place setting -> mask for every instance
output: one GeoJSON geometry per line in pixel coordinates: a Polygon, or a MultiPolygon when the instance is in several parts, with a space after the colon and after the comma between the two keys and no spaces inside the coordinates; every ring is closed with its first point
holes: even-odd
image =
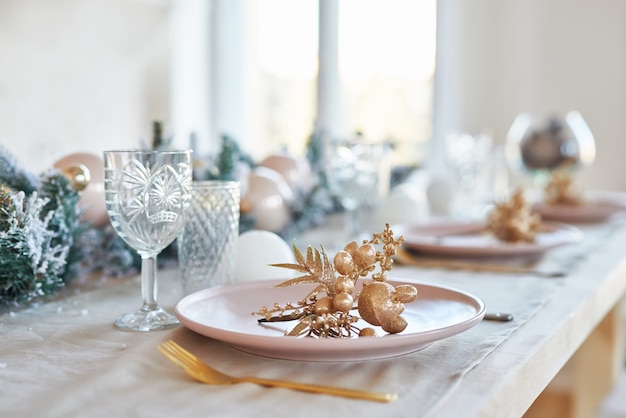
{"type": "Polygon", "coordinates": [[[547,254],[559,248],[582,242],[583,234],[577,227],[564,223],[545,221],[535,212],[526,197],[523,189],[517,189],[510,198],[496,202],[492,209],[488,211],[483,220],[441,220],[418,224],[405,224],[395,225],[394,229],[404,236],[405,240],[402,248],[395,258],[400,264],[434,268],[462,269],[498,273],[511,273],[532,274],[548,277],[562,277],[567,270],[553,266],[546,267],[541,265],[547,254]]]}
{"type": "Polygon", "coordinates": [[[580,224],[591,224],[609,221],[613,216],[626,211],[626,203],[621,195],[614,193],[582,189],[579,178],[582,171],[594,163],[596,156],[596,140],[580,112],[570,111],[562,117],[534,118],[524,113],[517,116],[508,132],[506,140],[507,162],[514,171],[531,179],[535,187],[533,199],[533,209],[546,220],[580,224]]]}
{"type": "Polygon", "coordinates": [[[578,112],[572,111],[561,117],[535,118],[527,114],[520,114],[511,125],[503,148],[492,147],[487,135],[451,135],[446,142],[449,156],[449,167],[459,187],[452,190],[451,206],[454,211],[448,216],[425,222],[394,225],[394,229],[405,237],[405,243],[395,259],[401,264],[426,267],[462,269],[500,273],[523,273],[549,277],[562,277],[575,265],[574,261],[584,257],[583,252],[597,244],[605,234],[601,230],[621,213],[626,212],[626,202],[617,194],[587,191],[582,192],[579,182],[580,172],[595,161],[595,140],[584,120],[578,112]]]}
{"type": "MultiPolygon", "coordinates": [[[[391,271],[395,262],[402,265],[401,255],[413,251],[449,256],[493,257],[506,256],[539,256],[553,248],[580,241],[582,235],[578,229],[565,224],[540,222],[519,190],[509,201],[500,203],[489,219],[483,222],[461,222],[424,225],[389,225],[369,237],[361,230],[357,239],[352,218],[361,203],[359,198],[347,209],[349,230],[343,245],[330,250],[307,243],[301,248],[293,241],[290,258],[261,260],[278,271],[291,271],[291,277],[257,280],[250,278],[234,281],[224,268],[215,274],[215,265],[233,266],[222,259],[234,257],[226,250],[216,257],[202,258],[189,255],[207,253],[212,240],[192,239],[197,235],[207,235],[198,219],[210,217],[201,210],[188,211],[187,222],[195,226],[187,228],[179,243],[181,271],[185,295],[175,306],[175,315],[185,327],[198,334],[224,342],[241,351],[259,356],[294,361],[333,362],[378,360],[421,351],[436,342],[467,331],[485,319],[510,320],[511,314],[486,313],[485,302],[465,290],[426,280],[402,279],[391,271]],[[215,275],[226,280],[216,283],[215,275]]],[[[247,242],[245,253],[237,253],[238,263],[256,265],[260,249],[270,247],[270,243],[258,234],[256,244],[247,242]]],[[[335,196],[341,196],[345,186],[332,190],[335,196]]],[[[335,176],[341,171],[334,165],[335,176]]]]}
{"type": "Polygon", "coordinates": [[[275,266],[296,270],[298,276],[284,281],[259,281],[205,289],[185,297],[176,305],[176,312],[184,325],[196,332],[228,343],[241,350],[264,356],[295,360],[318,361],[349,361],[379,359],[418,351],[439,340],[467,330],[481,321],[485,313],[484,303],[474,296],[462,291],[433,284],[387,279],[392,265],[391,258],[400,242],[388,227],[382,232],[374,235],[371,242],[358,245],[353,241],[331,261],[324,251],[309,246],[304,254],[294,247],[296,263],[282,263],[275,266]]]}
{"type": "Polygon", "coordinates": [[[565,167],[554,172],[549,182],[541,192],[536,194],[532,210],[541,215],[543,219],[574,224],[584,224],[588,225],[609,222],[620,215],[626,212],[626,201],[615,193],[596,191],[581,191],[576,183],[573,175],[565,167]]]}
{"type": "Polygon", "coordinates": [[[277,270],[291,271],[291,275],[284,279],[235,281],[236,264],[253,263],[256,248],[268,247],[267,234],[256,236],[256,241],[245,247],[236,244],[248,234],[239,235],[239,209],[242,201],[238,182],[228,181],[200,181],[190,179],[190,152],[117,151],[105,153],[105,194],[110,217],[118,233],[142,255],[142,290],[144,305],[138,312],[122,317],[114,323],[118,328],[134,331],[148,331],[172,328],[179,324],[198,334],[226,343],[241,351],[265,357],[296,361],[333,362],[376,360],[412,353],[426,348],[435,342],[466,331],[482,321],[485,315],[485,305],[480,299],[464,291],[432,283],[397,279],[390,275],[393,263],[392,258],[404,239],[387,226],[367,240],[346,242],[341,250],[328,254],[322,245],[316,248],[309,244],[302,251],[293,243],[289,259],[262,261],[277,270]],[[175,304],[174,319],[157,305],[155,293],[150,291],[156,287],[155,256],[176,237],[183,297],[175,304]],[[162,223],[169,228],[154,229],[154,225],[162,223]],[[166,185],[170,200],[162,193],[166,185]],[[247,252],[236,252],[247,247],[247,252]]]}

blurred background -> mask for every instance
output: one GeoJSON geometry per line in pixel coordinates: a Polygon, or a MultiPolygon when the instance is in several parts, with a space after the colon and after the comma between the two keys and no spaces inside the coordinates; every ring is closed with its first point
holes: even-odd
{"type": "Polygon", "coordinates": [[[397,164],[414,164],[426,168],[440,165],[445,158],[444,138],[451,132],[490,132],[495,143],[502,143],[517,114],[528,112],[542,117],[577,110],[583,115],[597,142],[596,162],[579,176],[584,187],[605,190],[626,190],[624,171],[626,108],[626,5],[622,0],[475,0],[471,2],[460,0],[169,0],[0,0],[0,143],[13,152],[26,167],[40,172],[65,155],[75,152],[101,153],[104,148],[128,148],[150,139],[153,121],[162,121],[179,146],[187,146],[193,134],[202,152],[216,151],[221,135],[230,135],[257,159],[284,149],[296,156],[303,153],[308,139],[316,129],[356,133],[395,144],[397,164]],[[330,68],[330,84],[319,86],[317,75],[330,68]],[[337,62],[333,62],[333,45],[338,49],[337,62]]]}

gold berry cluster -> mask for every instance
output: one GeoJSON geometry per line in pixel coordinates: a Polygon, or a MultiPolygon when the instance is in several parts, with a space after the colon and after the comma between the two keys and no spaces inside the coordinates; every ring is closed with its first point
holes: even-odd
{"type": "Polygon", "coordinates": [[[415,300],[418,291],[411,285],[400,285],[397,289],[386,281],[386,275],[391,269],[393,262],[392,257],[403,240],[402,236],[396,240],[388,224],[384,231],[373,235],[371,240],[366,240],[359,244],[353,241],[337,252],[331,263],[324,249],[318,250],[308,246],[305,256],[294,244],[293,249],[296,263],[273,264],[273,266],[291,269],[302,274],[276,286],[283,287],[305,284],[316,284],[305,297],[294,304],[290,303],[283,306],[277,303],[270,308],[264,306],[255,314],[264,317],[258,322],[272,322],[298,320],[297,325],[287,334],[297,336],[336,337],[365,336],[376,335],[372,328],[359,329],[355,324],[361,319],[390,333],[400,332],[406,328],[407,324],[403,318],[398,319],[404,308],[404,304],[415,300]],[[372,280],[364,283],[362,291],[356,292],[356,284],[359,279],[368,277],[372,280]],[[353,314],[353,310],[358,310],[359,315],[353,314]],[[376,245],[382,245],[382,249],[378,250],[376,245]]]}

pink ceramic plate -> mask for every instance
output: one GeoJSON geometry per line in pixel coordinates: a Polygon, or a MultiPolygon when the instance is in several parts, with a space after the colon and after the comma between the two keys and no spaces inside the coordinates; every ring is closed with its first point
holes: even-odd
{"type": "Polygon", "coordinates": [[[505,255],[509,256],[538,254],[559,246],[578,242],[583,238],[580,230],[570,225],[558,223],[543,223],[541,232],[537,234],[535,242],[529,243],[509,243],[500,241],[494,236],[486,231],[486,224],[482,222],[446,222],[440,223],[417,225],[396,225],[392,227],[395,235],[402,235],[405,239],[403,246],[420,251],[435,254],[461,256],[492,256],[505,255]]]}
{"type": "Polygon", "coordinates": [[[556,221],[578,223],[593,223],[602,222],[617,213],[626,211],[626,206],[620,203],[608,201],[589,201],[577,206],[569,205],[551,205],[544,203],[539,203],[533,206],[534,210],[541,215],[543,219],[556,221]]]}
{"type": "Polygon", "coordinates": [[[418,300],[407,304],[403,315],[410,325],[401,334],[389,335],[378,329],[380,336],[336,339],[285,336],[284,331],[292,328],[297,322],[274,322],[270,324],[259,324],[252,312],[264,306],[271,306],[276,302],[283,304],[301,299],[311,287],[307,285],[299,285],[283,288],[273,288],[282,281],[273,280],[238,284],[201,290],[185,297],[176,305],[176,315],[186,327],[202,335],[225,342],[245,352],[263,356],[292,360],[319,361],[354,361],[386,358],[414,352],[425,348],[434,342],[460,333],[474,326],[482,320],[485,310],[484,302],[462,291],[418,282],[414,283],[418,290],[418,300]]]}

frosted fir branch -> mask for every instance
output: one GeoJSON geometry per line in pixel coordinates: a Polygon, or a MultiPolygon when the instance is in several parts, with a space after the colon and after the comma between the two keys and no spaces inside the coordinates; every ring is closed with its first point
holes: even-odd
{"type": "Polygon", "coordinates": [[[50,211],[42,217],[42,211],[50,199],[40,197],[36,191],[27,197],[23,191],[12,192],[5,188],[3,192],[3,203],[8,203],[2,212],[6,219],[3,223],[6,229],[0,230],[0,304],[7,304],[29,300],[33,298],[50,294],[60,287],[64,285],[63,276],[69,247],[54,243],[55,232],[49,228],[49,224],[55,213],[50,211]]]}
{"type": "Polygon", "coordinates": [[[41,196],[50,199],[43,211],[51,211],[53,215],[47,227],[55,232],[52,242],[54,246],[58,245],[67,250],[66,261],[66,266],[62,274],[65,282],[78,276],[82,273],[83,258],[88,251],[84,241],[80,243],[80,237],[89,229],[89,225],[80,221],[83,212],[78,205],[80,195],[72,186],[71,181],[58,170],[51,169],[42,174],[41,196]]]}
{"type": "Polygon", "coordinates": [[[41,182],[38,176],[23,168],[18,162],[16,157],[7,150],[4,146],[0,145],[0,184],[4,184],[13,189],[26,192],[28,194],[39,189],[41,185],[41,182]]]}

